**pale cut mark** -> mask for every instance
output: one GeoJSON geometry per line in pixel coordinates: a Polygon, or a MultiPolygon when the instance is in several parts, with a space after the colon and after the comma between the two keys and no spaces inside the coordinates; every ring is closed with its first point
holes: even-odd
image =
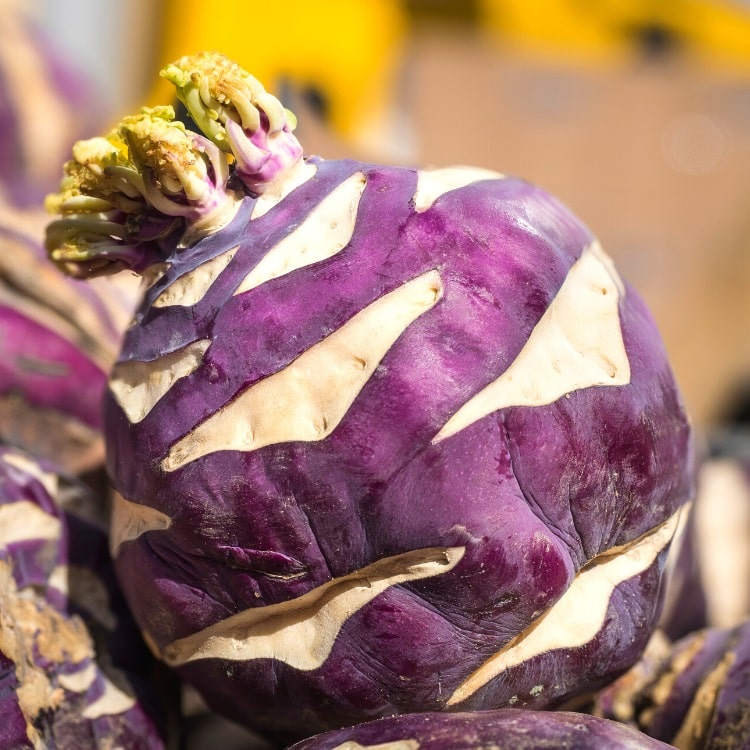
{"type": "Polygon", "coordinates": [[[161,465],[165,471],[173,471],[198,458],[220,450],[252,451],[268,445],[289,441],[321,441],[335,429],[394,342],[413,322],[436,304],[444,292],[439,272],[434,270],[422,274],[375,301],[355,315],[341,327],[303,353],[285,368],[254,384],[173,445],[161,465]]]}
{"type": "Polygon", "coordinates": [[[263,193],[257,197],[256,201],[251,213],[251,220],[258,219],[279,203],[293,190],[312,178],[317,173],[317,166],[313,163],[300,160],[292,169],[288,170],[278,179],[265,186],[263,193]]]}
{"type": "Polygon", "coordinates": [[[628,545],[601,554],[580,571],[564,594],[545,613],[477,669],[456,689],[447,702],[447,706],[460,704],[506,670],[549,651],[582,647],[596,637],[604,626],[611,597],[619,584],[646,571],[655,561],[660,552],[670,543],[679,522],[680,511],[676,511],[667,521],[628,545]]]}
{"type": "Polygon", "coordinates": [[[57,678],[58,683],[67,691],[77,693],[84,693],[89,689],[96,679],[98,670],[95,662],[90,662],[81,669],[75,672],[64,674],[59,674],[57,678]]]}
{"type": "Polygon", "coordinates": [[[162,531],[168,529],[172,523],[172,519],[162,512],[148,506],[126,500],[122,495],[113,491],[110,533],[110,550],[112,557],[116,557],[122,545],[127,542],[135,540],[145,533],[153,531],[162,531]]]}
{"type": "Polygon", "coordinates": [[[109,380],[109,389],[118,405],[122,408],[131,423],[138,423],[143,420],[178,380],[191,374],[201,365],[204,356],[211,343],[211,339],[202,339],[192,343],[177,351],[165,355],[155,360],[146,362],[137,360],[119,363],[113,366],[109,380]]]}
{"type": "Polygon", "coordinates": [[[354,232],[360,200],[366,184],[364,173],[357,172],[343,182],[317,204],[300,225],[273,246],[251,271],[245,277],[235,291],[235,295],[243,293],[273,279],[331,257],[348,245],[354,232]]]}
{"type": "Polygon", "coordinates": [[[342,627],[352,615],[392,586],[445,574],[454,568],[464,555],[465,547],[420,549],[382,559],[350,574],[331,580],[293,600],[248,609],[189,636],[173,642],[164,649],[164,660],[173,667],[201,659],[215,658],[237,661],[267,658],[283,662],[296,669],[307,671],[316,669],[324,664],[342,627]]]}
{"type": "Polygon", "coordinates": [[[630,383],[630,366],[622,335],[619,314],[620,282],[603,258],[607,257],[595,242],[581,256],[571,268],[558,293],[535,327],[519,354],[502,375],[472,397],[450,418],[433,439],[434,444],[456,433],[491,413],[507,407],[546,405],[573,391],[595,386],[621,386],[630,383]]]}
{"type": "Polygon", "coordinates": [[[8,452],[1,458],[3,462],[16,468],[40,482],[50,497],[56,498],[58,493],[59,483],[58,477],[53,471],[46,471],[40,466],[38,462],[20,453],[8,452]]]}
{"type": "Polygon", "coordinates": [[[152,307],[162,308],[172,306],[192,306],[201,301],[218,277],[226,268],[235,256],[238,246],[236,246],[201,264],[194,269],[180,276],[161,292],[152,303],[152,307]]]}
{"type": "Polygon", "coordinates": [[[59,540],[62,532],[61,520],[43,510],[35,503],[27,500],[21,500],[0,506],[0,547],[5,547],[10,544],[38,540],[59,540]]]}
{"type": "Polygon", "coordinates": [[[135,700],[133,696],[129,695],[111,682],[108,678],[104,677],[104,690],[101,696],[85,708],[82,713],[83,717],[90,720],[95,720],[104,716],[110,716],[122,714],[129,710],[135,706],[135,700]]]}
{"type": "Polygon", "coordinates": [[[171,264],[166,262],[162,262],[160,263],[155,263],[142,271],[141,272],[141,281],[143,289],[150,289],[164,276],[171,266],[171,264]]]}
{"type": "Polygon", "coordinates": [[[381,743],[374,745],[362,745],[355,741],[349,740],[337,746],[331,750],[419,750],[420,744],[417,739],[404,739],[381,743]]]}
{"type": "Polygon", "coordinates": [[[699,474],[698,493],[694,511],[693,527],[695,534],[699,569],[706,602],[709,626],[732,627],[741,623],[750,613],[750,593],[746,583],[750,578],[750,546],[747,541],[750,530],[750,484],[741,466],[731,459],[715,459],[704,463],[699,474]]]}
{"type": "Polygon", "coordinates": [[[54,567],[47,579],[47,584],[49,587],[58,591],[66,597],[69,595],[69,573],[70,573],[68,565],[61,564],[54,567]]]}
{"type": "Polygon", "coordinates": [[[415,210],[420,213],[428,210],[440,196],[450,191],[464,187],[478,181],[505,179],[505,175],[495,171],[483,168],[468,166],[453,166],[437,169],[419,170],[417,176],[417,187],[413,198],[415,210]]]}

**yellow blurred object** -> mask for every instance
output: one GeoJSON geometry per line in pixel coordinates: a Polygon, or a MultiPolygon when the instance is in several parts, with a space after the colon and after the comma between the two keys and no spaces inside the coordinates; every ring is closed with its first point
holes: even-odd
{"type": "Polygon", "coordinates": [[[534,54],[568,58],[574,61],[599,63],[624,60],[644,51],[656,52],[671,48],[685,52],[698,61],[744,74],[750,73],[750,6],[738,0],[602,0],[591,2],[572,0],[477,0],[482,25],[497,41],[534,54]]]}
{"type": "MultiPolygon", "coordinates": [[[[306,95],[315,99],[326,121],[339,135],[362,142],[388,118],[398,70],[399,58],[406,32],[406,18],[399,0],[319,0],[313,3],[300,0],[288,0],[282,3],[229,0],[209,4],[203,0],[164,0],[157,65],[161,67],[184,55],[206,50],[219,51],[235,61],[261,81],[267,90],[282,97],[287,88],[297,95],[306,95]]],[[[150,104],[172,102],[173,91],[167,82],[160,80],[151,93],[150,104]]]]}

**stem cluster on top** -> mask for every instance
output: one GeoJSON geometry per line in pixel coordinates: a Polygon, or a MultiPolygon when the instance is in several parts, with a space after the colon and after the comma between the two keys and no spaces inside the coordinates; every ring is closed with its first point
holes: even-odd
{"type": "Polygon", "coordinates": [[[153,264],[165,261],[187,231],[209,233],[225,224],[244,195],[258,195],[302,158],[302,148],[293,133],[297,119],[250,74],[217,53],[205,53],[183,58],[165,67],[161,74],[176,86],[177,95],[203,133],[195,133],[176,119],[173,107],[143,108],[139,114],[125,117],[107,135],[76,142],[71,159],[66,163],[59,192],[47,197],[47,210],[60,215],[47,229],[46,246],[51,259],[67,274],[80,278],[113,273],[125,268],[141,274],[153,264]]]}

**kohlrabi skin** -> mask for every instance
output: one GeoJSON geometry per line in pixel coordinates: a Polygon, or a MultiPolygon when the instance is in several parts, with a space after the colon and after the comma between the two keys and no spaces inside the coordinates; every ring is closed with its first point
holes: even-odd
{"type": "Polygon", "coordinates": [[[18,447],[50,460],[70,471],[81,473],[102,465],[104,460],[101,403],[107,384],[107,374],[119,351],[123,332],[136,306],[139,291],[128,279],[99,279],[92,284],[63,276],[49,260],[43,246],[46,225],[50,217],[40,207],[23,209],[3,201],[0,194],[0,443],[18,447]]]}
{"type": "Polygon", "coordinates": [[[651,738],[635,729],[617,722],[568,711],[545,711],[510,709],[499,709],[487,711],[449,713],[421,713],[383,718],[352,727],[323,733],[295,744],[288,750],[357,750],[369,748],[380,750],[515,750],[540,750],[547,748],[558,750],[667,750],[672,746],[651,738]]]}
{"type": "Polygon", "coordinates": [[[716,627],[704,628],[671,642],[657,632],[639,661],[627,672],[604,689],[596,698],[594,710],[597,715],[622,722],[684,750],[702,750],[711,748],[731,750],[750,747],[750,620],[746,619],[732,627],[716,627]]]}
{"type": "Polygon", "coordinates": [[[674,530],[692,491],[692,447],[688,421],[653,319],[587,228],[553,197],[525,181],[477,168],[418,169],[305,157],[293,133],[294,119],[254,78],[217,54],[182,59],[164,70],[202,134],[173,121],[169,108],[144,110],[101,138],[77,144],[60,190],[47,204],[61,216],[48,227],[47,250],[59,267],[78,278],[130,268],[151,283],[110,377],[104,409],[109,471],[115,488],[112,548],[124,590],[155,653],[201,690],[211,707],[258,730],[287,739],[395,713],[554,706],[612,680],[639,657],[658,615],[661,574],[674,530]]]}
{"type": "Polygon", "coordinates": [[[150,684],[152,663],[117,587],[107,549],[107,535],[96,523],[97,505],[88,490],[49,464],[18,450],[4,447],[0,449],[0,717],[0,750],[80,750],[111,747],[126,750],[163,750],[159,699],[150,684]]]}

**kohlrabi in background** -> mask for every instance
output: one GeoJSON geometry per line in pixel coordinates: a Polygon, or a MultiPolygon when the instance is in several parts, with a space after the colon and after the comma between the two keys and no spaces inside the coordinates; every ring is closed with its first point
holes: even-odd
{"type": "Polygon", "coordinates": [[[123,332],[134,310],[140,291],[132,279],[100,279],[91,284],[62,276],[49,260],[43,247],[45,227],[49,217],[41,208],[22,208],[3,201],[0,194],[0,444],[18,447],[78,474],[92,471],[103,465],[102,400],[107,383],[107,374],[119,351],[123,332]]]}
{"type": "Polygon", "coordinates": [[[43,245],[48,216],[42,206],[44,196],[59,183],[59,166],[76,140],[97,130],[108,115],[86,71],[74,69],[42,25],[31,1],[0,0],[0,231],[0,443],[20,447],[78,473],[87,472],[103,464],[101,402],[108,371],[120,346],[122,331],[132,315],[138,295],[136,286],[122,274],[119,281],[105,280],[92,285],[62,277],[46,256],[43,245]]]}
{"type": "Polygon", "coordinates": [[[110,375],[104,414],[109,470],[115,490],[111,544],[123,588],[152,650],[200,690],[213,709],[284,740],[385,715],[508,707],[549,708],[597,689],[636,662],[658,618],[662,572],[670,541],[694,485],[690,427],[656,327],[638,294],[622,279],[590,230],[548,193],[524,181],[479,168],[416,169],[305,156],[293,133],[295,118],[250,75],[217,54],[180,59],[164,70],[201,133],[191,132],[164,106],[127,117],[107,135],[76,144],[59,192],[47,204],[60,217],[47,227],[47,249],[62,270],[81,278],[130,269],[150,283],[110,375]]]}
{"type": "Polygon", "coordinates": [[[163,704],[152,683],[153,664],[116,584],[105,533],[98,523],[100,504],[88,489],[52,465],[14,448],[0,447],[0,717],[0,750],[34,749],[79,750],[110,747],[125,750],[162,750],[164,743],[163,704]]]}
{"type": "Polygon", "coordinates": [[[19,206],[31,207],[39,205],[48,191],[54,188],[59,177],[59,164],[76,140],[96,132],[109,117],[103,100],[87,72],[72,65],[40,20],[39,12],[43,3],[32,0],[0,0],[0,166],[0,198],[19,206]]]}
{"type": "Polygon", "coordinates": [[[750,747],[750,620],[746,619],[732,626],[702,628],[671,642],[658,630],[639,661],[627,672],[600,692],[594,704],[593,714],[624,723],[662,741],[670,743],[681,750],[739,750],[750,747]]]}
{"type": "Polygon", "coordinates": [[[421,713],[383,718],[355,726],[323,733],[295,744],[288,750],[357,750],[361,748],[378,748],[382,750],[518,750],[540,750],[547,747],[557,750],[670,750],[671,746],[651,738],[635,729],[614,721],[567,711],[541,711],[506,708],[497,710],[449,713],[421,713]]]}

